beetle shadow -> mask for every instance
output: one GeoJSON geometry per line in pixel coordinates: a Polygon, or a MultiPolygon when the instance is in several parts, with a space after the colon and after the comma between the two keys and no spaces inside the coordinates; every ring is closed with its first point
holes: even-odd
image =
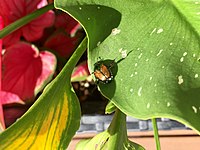
{"type": "Polygon", "coordinates": [[[109,99],[113,98],[114,94],[116,90],[116,85],[115,76],[117,75],[118,69],[118,63],[119,63],[124,60],[125,60],[126,57],[128,57],[133,50],[130,51],[126,54],[128,55],[124,58],[122,58],[117,61],[114,61],[117,59],[112,60],[110,59],[102,60],[98,61],[101,62],[107,66],[111,71],[113,75],[113,80],[109,83],[105,83],[107,84],[100,82],[98,85],[100,89],[100,90],[105,97],[109,99]]]}

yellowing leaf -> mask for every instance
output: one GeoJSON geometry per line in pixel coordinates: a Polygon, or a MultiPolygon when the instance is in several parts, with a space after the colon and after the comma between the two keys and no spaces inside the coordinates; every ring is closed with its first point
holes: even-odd
{"type": "Polygon", "coordinates": [[[13,149],[23,150],[28,149],[33,149],[31,150],[40,149],[65,149],[69,143],[71,139],[79,127],[80,121],[80,108],[78,100],[72,88],[70,83],[71,75],[73,69],[78,60],[84,52],[87,43],[85,39],[79,48],[78,46],[76,51],[61,72],[45,89],[43,93],[35,103],[28,111],[25,115],[14,124],[6,130],[0,135],[0,149],[8,150],[13,149]]]}

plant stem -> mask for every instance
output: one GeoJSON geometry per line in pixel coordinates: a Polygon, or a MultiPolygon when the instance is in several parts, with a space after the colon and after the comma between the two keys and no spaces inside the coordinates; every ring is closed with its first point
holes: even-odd
{"type": "Polygon", "coordinates": [[[156,119],[157,118],[152,118],[152,122],[154,133],[154,137],[156,144],[156,148],[157,150],[161,150],[159,137],[157,124],[156,119]]]}
{"type": "Polygon", "coordinates": [[[41,15],[52,9],[54,9],[54,5],[52,4],[50,4],[37,10],[32,13],[25,16],[19,19],[11,24],[7,26],[2,30],[0,30],[0,38],[2,38],[13,32],[23,26],[30,22],[41,15]]]}
{"type": "Polygon", "coordinates": [[[122,149],[124,147],[124,143],[128,141],[127,133],[126,120],[126,115],[118,109],[116,109],[111,123],[108,129],[108,131],[111,137],[110,136],[110,141],[112,141],[112,144],[108,145],[110,146],[106,148],[108,149],[112,149],[113,150],[118,149],[122,149]]]}

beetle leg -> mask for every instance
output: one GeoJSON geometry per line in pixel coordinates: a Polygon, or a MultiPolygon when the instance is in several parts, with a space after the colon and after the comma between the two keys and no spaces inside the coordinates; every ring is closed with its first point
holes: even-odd
{"type": "Polygon", "coordinates": [[[108,66],[109,69],[113,67],[115,63],[115,58],[112,63],[108,66]]]}

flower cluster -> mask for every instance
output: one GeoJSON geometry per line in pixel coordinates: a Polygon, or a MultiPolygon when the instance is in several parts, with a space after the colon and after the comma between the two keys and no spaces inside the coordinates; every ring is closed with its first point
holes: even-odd
{"type": "MultiPolygon", "coordinates": [[[[82,32],[77,32],[80,28],[79,23],[65,13],[55,10],[51,10],[22,27],[16,30],[2,39],[0,39],[0,47],[1,53],[0,58],[1,62],[0,75],[1,79],[0,92],[0,127],[4,129],[12,123],[26,111],[27,107],[31,105],[35,100],[38,93],[42,91],[46,83],[48,83],[56,73],[55,71],[59,64],[62,66],[62,62],[69,58],[77,46],[77,45],[83,36],[82,32]]],[[[49,4],[46,0],[16,0],[0,0],[0,30],[17,20],[49,4]]]]}

